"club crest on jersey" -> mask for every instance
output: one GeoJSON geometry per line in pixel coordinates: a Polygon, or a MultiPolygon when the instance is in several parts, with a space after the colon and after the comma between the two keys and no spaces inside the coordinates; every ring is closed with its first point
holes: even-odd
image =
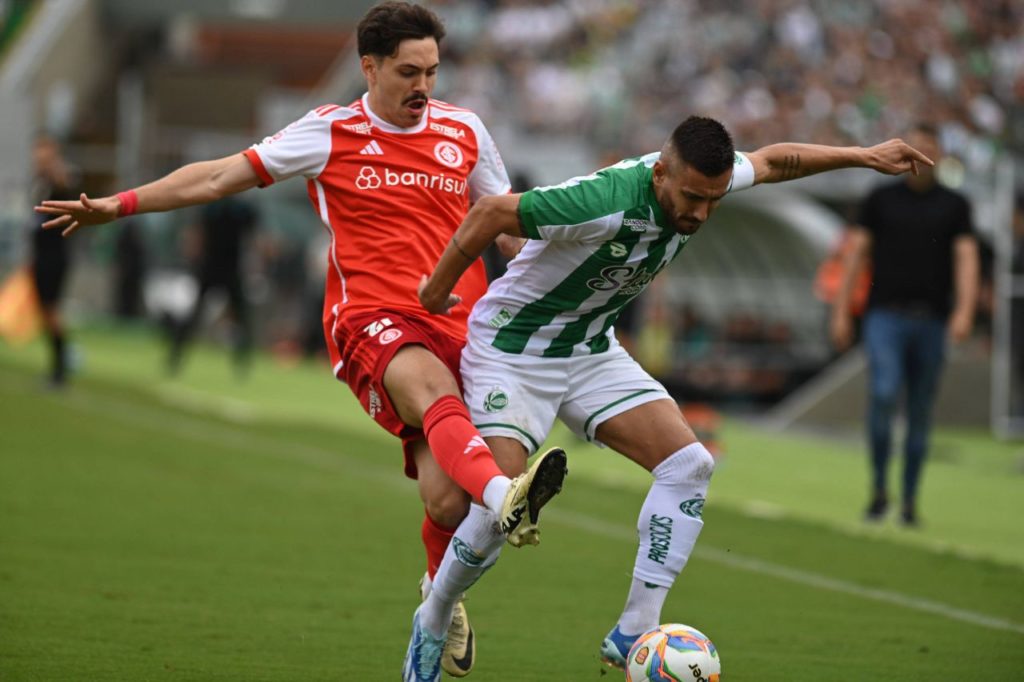
{"type": "Polygon", "coordinates": [[[434,151],[435,158],[442,164],[451,168],[458,168],[463,164],[464,158],[463,152],[459,146],[449,141],[441,141],[435,146],[434,151]]]}
{"type": "Polygon", "coordinates": [[[486,412],[491,413],[497,412],[508,406],[509,400],[508,396],[501,388],[496,386],[489,392],[484,401],[484,408],[486,412]]]}
{"type": "Polygon", "coordinates": [[[508,309],[502,308],[492,319],[488,321],[488,325],[493,328],[499,329],[505,326],[511,322],[513,318],[512,314],[508,309]]]}

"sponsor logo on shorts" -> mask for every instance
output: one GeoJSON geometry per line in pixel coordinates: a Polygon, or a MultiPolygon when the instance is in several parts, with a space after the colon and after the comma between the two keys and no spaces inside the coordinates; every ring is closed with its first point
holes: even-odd
{"type": "Polygon", "coordinates": [[[650,547],[648,553],[647,558],[659,564],[664,565],[668,557],[671,544],[673,519],[667,516],[660,516],[655,514],[650,517],[649,525],[650,539],[650,547]]]}
{"type": "Polygon", "coordinates": [[[393,342],[402,336],[402,331],[398,329],[390,328],[380,333],[379,338],[380,345],[387,345],[393,342]]]}
{"type": "Polygon", "coordinates": [[[494,387],[487,395],[484,400],[484,408],[486,412],[491,413],[497,412],[508,406],[509,399],[506,393],[499,387],[494,387]]]}
{"type": "Polygon", "coordinates": [[[378,394],[372,386],[369,390],[368,399],[368,412],[371,418],[375,419],[377,415],[382,409],[382,403],[378,394]]]}
{"type": "Polygon", "coordinates": [[[698,519],[702,518],[702,511],[705,501],[703,498],[694,498],[682,502],[679,506],[680,511],[686,515],[698,519]]]}
{"type": "Polygon", "coordinates": [[[449,141],[441,141],[435,146],[434,151],[435,158],[442,164],[451,168],[457,168],[463,164],[464,158],[463,152],[459,146],[449,141]]]}
{"type": "Polygon", "coordinates": [[[489,326],[496,329],[499,329],[511,322],[513,317],[511,312],[507,308],[502,308],[488,323],[489,326]]]}

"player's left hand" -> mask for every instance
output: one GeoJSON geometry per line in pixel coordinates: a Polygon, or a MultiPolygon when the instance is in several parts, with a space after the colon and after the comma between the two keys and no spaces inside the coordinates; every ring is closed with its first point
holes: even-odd
{"type": "Polygon", "coordinates": [[[462,301],[461,297],[450,292],[444,295],[434,294],[428,290],[431,289],[427,275],[423,275],[418,286],[418,293],[420,302],[424,309],[433,314],[450,314],[451,309],[462,301]]]}
{"type": "Polygon", "coordinates": [[[934,166],[934,162],[922,153],[900,139],[892,139],[866,149],[867,161],[866,166],[887,175],[896,175],[908,172],[918,175],[919,169],[919,164],[934,166]]]}

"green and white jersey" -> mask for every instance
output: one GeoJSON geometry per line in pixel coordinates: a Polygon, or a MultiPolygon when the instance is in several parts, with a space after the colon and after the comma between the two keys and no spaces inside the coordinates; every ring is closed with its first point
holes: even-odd
{"type": "MultiPolygon", "coordinates": [[[[604,352],[613,342],[612,327],[624,305],[640,294],[658,273],[681,252],[690,237],[678,234],[667,222],[655,197],[651,171],[660,151],[637,158],[627,159],[589,175],[571,179],[559,185],[534,189],[521,195],[519,210],[522,228],[529,240],[503,276],[491,284],[487,293],[474,307],[469,322],[469,343],[489,345],[506,353],[554,357],[578,356],[604,352]]],[[[738,153],[729,192],[753,185],[754,172],[748,158],[738,153]]]]}

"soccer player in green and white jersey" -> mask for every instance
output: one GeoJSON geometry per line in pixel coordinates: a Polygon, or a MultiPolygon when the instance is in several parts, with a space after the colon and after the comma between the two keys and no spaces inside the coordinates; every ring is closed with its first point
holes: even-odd
{"type": "MultiPolygon", "coordinates": [[[[587,176],[519,194],[485,197],[472,208],[450,242],[433,272],[420,286],[420,302],[432,313],[444,313],[461,301],[450,293],[462,273],[500,233],[528,238],[519,254],[473,309],[461,366],[467,403],[474,423],[494,451],[535,452],[558,417],[580,436],[612,448],[651,472],[654,479],[638,519],[639,545],[626,608],[602,645],[602,659],[620,668],[637,635],[658,625],[666,594],[690,555],[702,526],[702,510],[714,462],[664,388],[646,373],[614,339],[612,327],[619,312],[684,248],[728,192],[767,182],[780,182],[838,168],[864,167],[888,174],[916,172],[918,163],[932,164],[927,157],[898,139],[867,148],[844,148],[791,143],[772,145],[751,153],[736,153],[727,130],[715,120],[690,116],[672,134],[660,152],[625,160],[587,176]]],[[[438,572],[423,614],[444,621],[456,599],[497,556],[485,548],[500,548],[493,527],[460,527],[438,572]]]]}

